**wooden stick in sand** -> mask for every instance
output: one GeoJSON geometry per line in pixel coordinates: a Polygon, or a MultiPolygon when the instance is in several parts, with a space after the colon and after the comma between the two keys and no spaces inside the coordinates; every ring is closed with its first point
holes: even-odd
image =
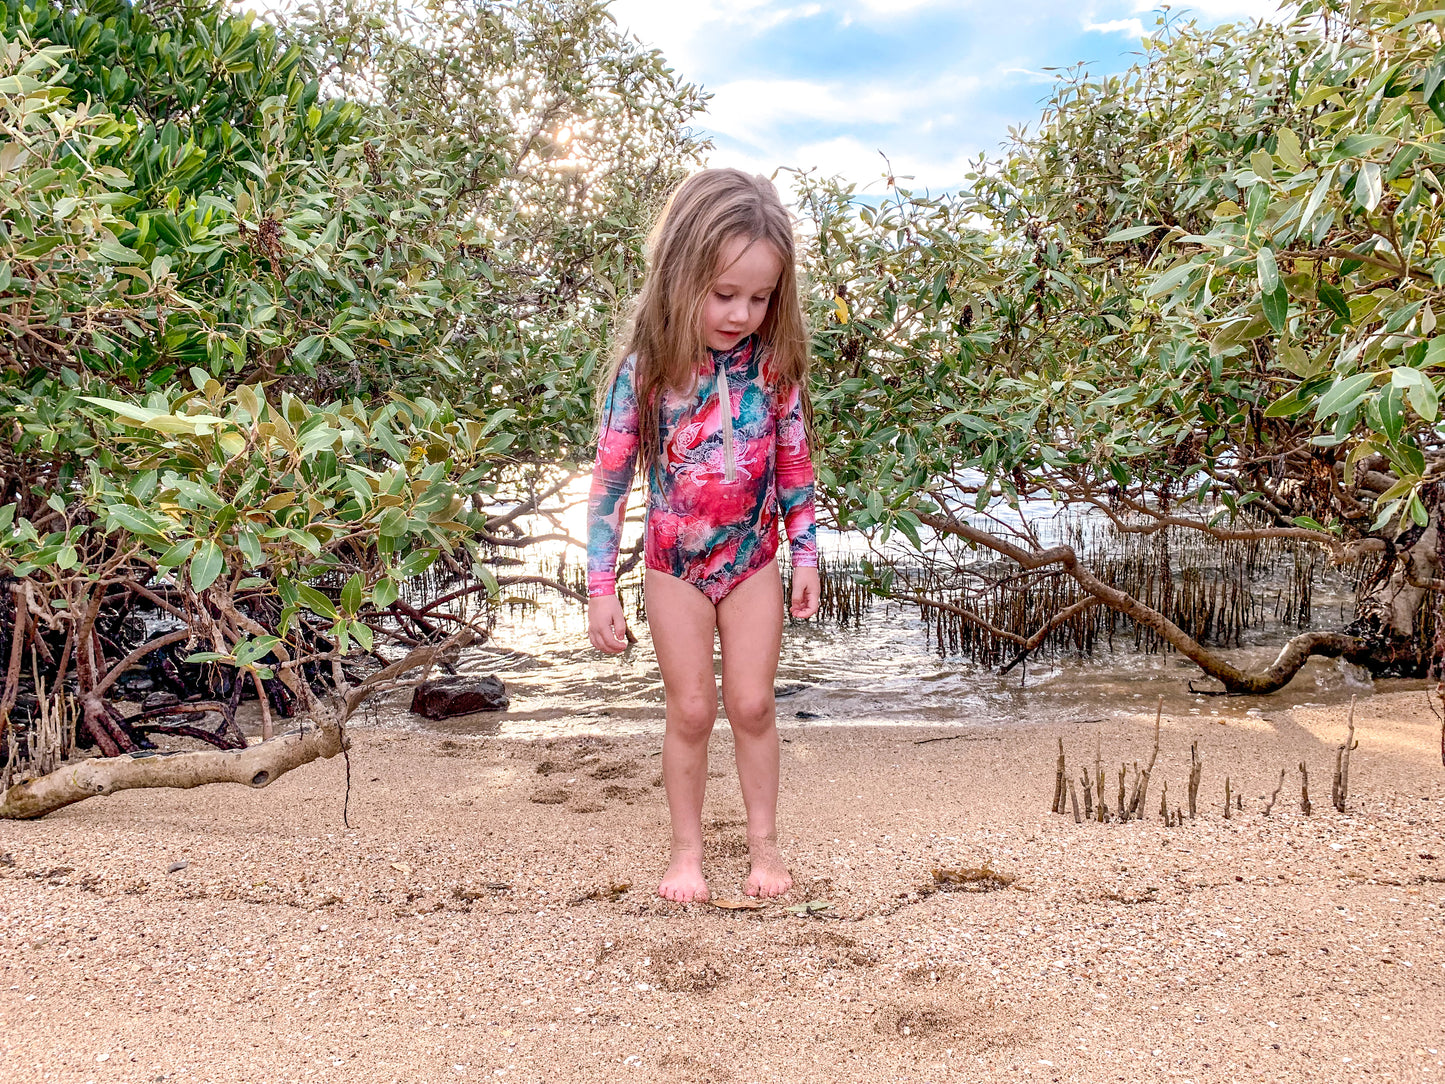
{"type": "Polygon", "coordinates": [[[1190,819],[1196,819],[1197,813],[1197,799],[1202,773],[1202,763],[1198,754],[1198,741],[1191,742],[1191,768],[1187,793],[1190,819]]]}
{"type": "Polygon", "coordinates": [[[1308,784],[1308,771],[1306,765],[1302,760],[1299,765],[1299,771],[1301,775],[1301,810],[1303,814],[1309,816],[1312,812],[1312,804],[1309,797],[1308,784]]]}
{"type": "Polygon", "coordinates": [[[1350,752],[1358,746],[1354,739],[1354,714],[1357,697],[1352,696],[1349,711],[1347,737],[1345,743],[1337,747],[1335,771],[1332,783],[1332,803],[1338,812],[1345,812],[1348,794],[1348,784],[1350,752]]]}
{"type": "Polygon", "coordinates": [[[1147,793],[1150,777],[1156,762],[1160,744],[1160,730],[1164,698],[1162,694],[1158,697],[1153,746],[1148,764],[1139,775],[1137,784],[1138,792],[1133,808],[1137,810],[1138,815],[1142,817],[1146,808],[1147,793]]]}
{"type": "Polygon", "coordinates": [[[1279,796],[1284,785],[1286,773],[1286,769],[1281,769],[1279,782],[1263,811],[1265,816],[1269,816],[1273,807],[1279,796]]]}
{"type": "Polygon", "coordinates": [[[1231,819],[1231,810],[1232,806],[1231,797],[1231,782],[1229,776],[1225,776],[1225,784],[1224,819],[1231,819]]]}
{"type": "Polygon", "coordinates": [[[1101,751],[1101,735],[1096,733],[1096,750],[1095,769],[1098,800],[1098,822],[1103,824],[1107,815],[1107,809],[1104,799],[1105,776],[1102,768],[1101,751]]]}
{"type": "Polygon", "coordinates": [[[1073,780],[1071,778],[1067,780],[1069,799],[1075,824],[1081,824],[1082,820],[1076,791],[1073,780]]]}
{"type": "Polygon", "coordinates": [[[1094,805],[1092,793],[1092,782],[1087,768],[1081,772],[1081,782],[1084,798],[1084,815],[1086,819],[1094,820],[1094,805]]]}
{"type": "Polygon", "coordinates": [[[1062,738],[1058,738],[1059,749],[1056,767],[1056,782],[1051,812],[1058,814],[1063,813],[1065,809],[1065,756],[1062,738]]]}

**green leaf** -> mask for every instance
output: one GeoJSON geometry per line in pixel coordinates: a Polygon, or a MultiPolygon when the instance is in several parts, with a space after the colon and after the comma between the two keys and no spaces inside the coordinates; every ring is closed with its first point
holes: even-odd
{"type": "Polygon", "coordinates": [[[349,627],[351,635],[355,637],[362,647],[364,651],[368,652],[372,651],[374,642],[372,629],[362,621],[351,621],[349,627]]]}
{"type": "Polygon", "coordinates": [[[1279,130],[1276,137],[1276,154],[1287,167],[1296,173],[1301,172],[1307,168],[1307,164],[1303,156],[1299,136],[1291,129],[1286,127],[1279,130]]]}
{"type": "Polygon", "coordinates": [[[199,593],[210,587],[217,579],[225,568],[224,554],[220,546],[213,540],[204,540],[190,562],[189,572],[193,590],[199,593]]]}
{"type": "Polygon", "coordinates": [[[331,620],[336,620],[338,613],[335,606],[328,597],[309,585],[303,584],[297,584],[297,589],[301,602],[314,613],[331,620]]]}
{"type": "Polygon", "coordinates": [[[1292,417],[1300,413],[1308,407],[1309,400],[1301,397],[1298,392],[1294,392],[1270,405],[1264,412],[1266,418],[1292,417]]]}
{"type": "Polygon", "coordinates": [[[1262,300],[1263,310],[1270,324],[1276,332],[1284,332],[1287,323],[1289,306],[1288,294],[1282,283],[1273,292],[1263,295],[1262,300]]]}
{"type": "Polygon", "coordinates": [[[1434,423],[1439,415],[1439,394],[1432,381],[1425,379],[1419,383],[1405,388],[1405,397],[1417,414],[1427,422],[1434,423]]]}
{"type": "Polygon", "coordinates": [[[1101,243],[1118,243],[1130,241],[1145,236],[1165,227],[1155,224],[1149,224],[1132,227],[1120,230],[1110,234],[1103,238],[1101,243]]]}
{"type": "Polygon", "coordinates": [[[185,563],[195,549],[198,544],[198,539],[190,538],[177,543],[170,548],[159,558],[158,563],[162,568],[175,568],[185,563]]]}
{"type": "Polygon", "coordinates": [[[1346,324],[1352,323],[1353,319],[1348,301],[1342,291],[1328,282],[1321,282],[1317,289],[1317,296],[1346,324]]]}
{"type": "Polygon", "coordinates": [[[1257,255],[1257,273],[1262,293],[1268,294],[1278,289],[1280,281],[1276,259],[1272,249],[1267,247],[1261,247],[1257,255]]]}
{"type": "Polygon", "coordinates": [[[1364,373],[1339,380],[1321,397],[1316,409],[1316,418],[1322,421],[1334,415],[1346,413],[1354,409],[1370,390],[1376,379],[1376,373],[1364,373]]]}
{"type": "Polygon", "coordinates": [[[126,402],[88,396],[80,396],[80,399],[110,410],[129,420],[144,424],[150,422],[167,412],[154,410],[126,402]]]}
{"type": "Polygon", "coordinates": [[[1340,140],[1335,147],[1334,152],[1336,158],[1349,157],[1359,157],[1370,154],[1386,146],[1393,145],[1397,141],[1391,137],[1368,134],[1352,134],[1340,140]]]}
{"type": "Polygon", "coordinates": [[[1367,211],[1373,211],[1379,203],[1383,195],[1382,172],[1379,163],[1367,162],[1362,164],[1356,181],[1355,194],[1356,202],[1367,211]]]}
{"type": "Polygon", "coordinates": [[[363,576],[359,572],[353,574],[347,581],[342,590],[340,597],[342,612],[354,616],[360,609],[362,604],[365,586],[363,576]]]}
{"type": "Polygon", "coordinates": [[[163,537],[164,530],[151,513],[125,505],[112,505],[107,508],[107,531],[121,529],[142,537],[163,537]]]}
{"type": "Polygon", "coordinates": [[[375,585],[373,589],[373,603],[379,610],[390,606],[399,596],[399,587],[395,580],[390,577],[382,577],[375,585]]]}

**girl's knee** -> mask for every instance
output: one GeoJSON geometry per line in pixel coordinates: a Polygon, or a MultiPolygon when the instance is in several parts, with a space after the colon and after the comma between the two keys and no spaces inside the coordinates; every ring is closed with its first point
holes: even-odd
{"type": "Polygon", "coordinates": [[[710,736],[716,719],[717,712],[716,703],[699,698],[669,701],[667,713],[667,728],[685,739],[705,739],[710,736]]]}
{"type": "Polygon", "coordinates": [[[775,726],[775,702],[772,694],[757,696],[743,696],[727,699],[725,703],[729,722],[733,729],[748,735],[763,734],[775,726]]]}

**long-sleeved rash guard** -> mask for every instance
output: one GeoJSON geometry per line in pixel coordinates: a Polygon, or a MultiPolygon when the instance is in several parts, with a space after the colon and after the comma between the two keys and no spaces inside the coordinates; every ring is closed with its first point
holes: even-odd
{"type": "MultiPolygon", "coordinates": [[[[660,459],[649,468],[644,550],[646,567],[675,576],[697,587],[715,604],[776,556],[780,512],[795,566],[817,566],[813,474],[802,411],[801,387],[781,388],[774,378],[769,353],[753,335],[726,353],[710,351],[711,372],[701,371],[692,392],[664,391],[660,407],[660,459]]],[[[633,381],[635,357],[624,361],[603,405],[603,420],[588,506],[588,596],[613,595],[620,533],[639,448],[639,408],[633,381]]]]}

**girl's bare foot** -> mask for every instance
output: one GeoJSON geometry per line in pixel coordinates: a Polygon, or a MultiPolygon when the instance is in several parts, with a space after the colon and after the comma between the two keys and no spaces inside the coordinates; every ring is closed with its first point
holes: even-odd
{"type": "Polygon", "coordinates": [[[703,873],[700,853],[689,850],[674,853],[665,875],[658,888],[658,896],[678,903],[703,902],[709,898],[709,892],[703,873]]]}
{"type": "Polygon", "coordinates": [[[781,896],[792,887],[793,881],[774,840],[767,837],[748,837],[751,868],[744,890],[747,895],[764,898],[781,896]]]}

